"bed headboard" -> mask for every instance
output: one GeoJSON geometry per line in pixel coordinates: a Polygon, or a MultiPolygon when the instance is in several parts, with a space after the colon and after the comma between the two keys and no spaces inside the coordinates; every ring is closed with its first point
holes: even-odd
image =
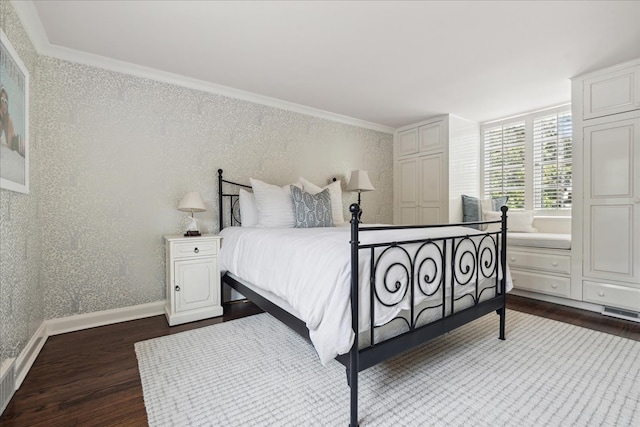
{"type": "MultiPolygon", "coordinates": [[[[225,212],[229,212],[229,220],[227,226],[241,225],[241,213],[239,209],[239,187],[246,188],[251,190],[253,188],[249,185],[243,184],[223,179],[223,170],[218,168],[218,192],[219,232],[225,227],[225,212]]],[[[337,178],[333,177],[331,181],[336,182],[337,178]]]]}
{"type": "Polygon", "coordinates": [[[223,170],[218,168],[218,192],[219,232],[225,227],[225,212],[229,212],[229,220],[227,226],[237,225],[241,224],[241,218],[238,205],[239,201],[239,187],[250,189],[253,188],[249,185],[243,184],[223,179],[223,170]]]}

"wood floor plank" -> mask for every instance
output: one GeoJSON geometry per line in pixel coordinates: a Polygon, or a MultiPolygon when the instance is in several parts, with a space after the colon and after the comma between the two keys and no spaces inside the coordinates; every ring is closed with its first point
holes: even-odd
{"type": "MultiPolygon", "coordinates": [[[[67,427],[72,426],[143,426],[148,424],[134,347],[136,342],[177,333],[259,313],[259,309],[251,303],[225,305],[225,316],[173,327],[168,326],[163,315],[49,337],[25,380],[0,418],[0,427],[27,426],[67,427]]],[[[509,295],[508,308],[525,312],[640,341],[640,324],[545,302],[509,295]]]]}

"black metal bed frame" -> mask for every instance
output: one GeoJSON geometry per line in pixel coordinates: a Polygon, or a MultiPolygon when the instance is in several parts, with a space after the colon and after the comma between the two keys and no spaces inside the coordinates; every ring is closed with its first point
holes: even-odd
{"type": "MultiPolygon", "coordinates": [[[[361,227],[358,219],[361,213],[359,204],[350,205],[351,221],[351,318],[355,339],[349,353],[338,355],[335,359],[346,367],[347,381],[350,388],[350,426],[358,426],[357,398],[358,394],[358,373],[392,357],[417,347],[433,339],[494,311],[499,315],[499,339],[505,340],[506,294],[506,251],[507,207],[501,207],[502,215],[500,220],[459,224],[447,224],[410,226],[361,227]],[[359,348],[359,255],[362,250],[371,250],[370,273],[370,325],[375,325],[374,299],[385,306],[376,288],[376,275],[380,259],[390,250],[403,250],[409,262],[409,266],[393,263],[384,273],[384,288],[389,294],[403,293],[399,301],[403,301],[408,291],[411,304],[409,322],[403,317],[395,317],[405,321],[409,330],[391,338],[375,343],[374,332],[375,326],[370,328],[370,344],[363,348],[359,348]],[[495,224],[500,223],[500,231],[480,234],[360,245],[359,233],[386,230],[418,229],[466,225],[495,224]],[[426,296],[432,296],[441,289],[442,303],[427,308],[442,308],[442,318],[419,326],[418,319],[425,309],[415,314],[414,309],[415,293],[420,292],[426,296]],[[409,278],[405,286],[398,282],[388,286],[387,275],[391,267],[404,268],[409,278]],[[455,298],[455,286],[466,286],[471,284],[475,277],[475,292],[455,298]],[[455,312],[454,303],[466,297],[473,298],[473,305],[455,312]],[[421,260],[418,256],[424,247],[431,247],[441,256],[437,259],[427,256],[421,260]],[[495,278],[495,284],[479,291],[480,279],[495,278]],[[438,278],[437,287],[432,293],[426,293],[420,283],[433,284],[438,278]],[[435,266],[436,274],[431,275],[421,272],[426,263],[435,266]],[[412,258],[403,245],[420,245],[412,258]],[[482,293],[489,289],[495,290],[495,295],[481,301],[482,293]],[[446,281],[448,275],[450,280],[450,295],[446,291],[446,281]],[[447,297],[450,297],[450,314],[446,311],[447,297]],[[445,267],[451,267],[450,274],[446,274],[445,267]],[[447,245],[451,245],[448,259],[447,245]],[[438,266],[442,271],[438,275],[438,266]]],[[[263,310],[270,313],[309,341],[309,332],[304,322],[229,275],[225,274],[222,281],[243,295],[263,310]]],[[[238,194],[223,193],[223,184],[247,188],[251,186],[223,179],[223,170],[218,169],[219,217],[220,230],[224,229],[224,197],[230,198],[228,205],[230,217],[229,225],[240,224],[241,220],[238,210],[238,194]]]]}

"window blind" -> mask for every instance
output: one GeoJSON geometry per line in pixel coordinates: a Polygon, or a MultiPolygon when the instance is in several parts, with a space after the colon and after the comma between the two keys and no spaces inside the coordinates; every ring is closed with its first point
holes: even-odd
{"type": "Polygon", "coordinates": [[[539,210],[571,209],[572,187],[572,124],[570,112],[561,112],[533,118],[533,185],[534,209],[539,210]]]}
{"type": "Polygon", "coordinates": [[[492,197],[509,196],[508,203],[509,208],[525,208],[525,121],[511,123],[487,128],[483,130],[484,152],[484,191],[485,197],[492,197]]]}

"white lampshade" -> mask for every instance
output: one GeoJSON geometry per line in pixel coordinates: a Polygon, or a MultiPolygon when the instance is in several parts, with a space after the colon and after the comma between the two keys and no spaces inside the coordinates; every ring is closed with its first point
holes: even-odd
{"type": "Polygon", "coordinates": [[[363,170],[355,170],[351,172],[351,176],[348,184],[345,190],[352,191],[357,191],[362,192],[375,190],[369,179],[367,171],[363,170]]]}
{"type": "Polygon", "coordinates": [[[179,203],[178,210],[186,212],[202,212],[207,210],[202,199],[199,192],[187,192],[179,203]]]}

